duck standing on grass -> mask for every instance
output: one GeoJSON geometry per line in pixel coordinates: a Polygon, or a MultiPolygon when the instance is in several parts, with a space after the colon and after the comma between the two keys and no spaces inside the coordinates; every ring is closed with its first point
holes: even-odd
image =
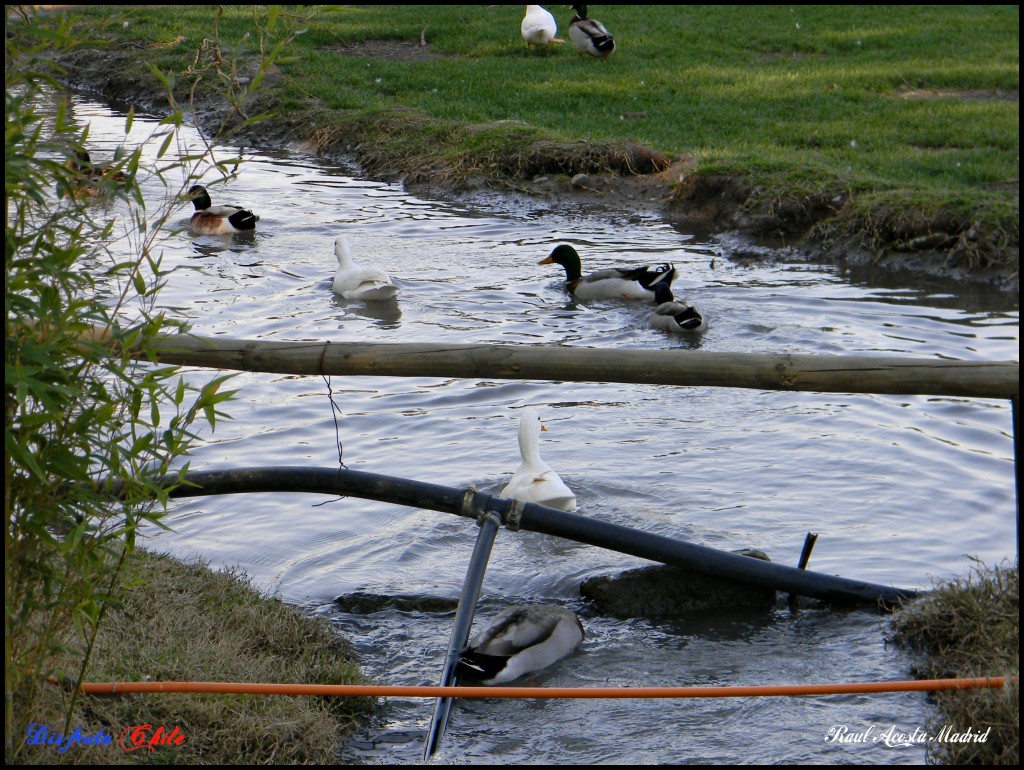
{"type": "Polygon", "coordinates": [[[332,291],[347,299],[359,299],[369,301],[378,301],[392,299],[399,291],[385,271],[375,267],[364,267],[355,265],[347,239],[339,235],[335,240],[335,255],[338,261],[338,267],[332,285],[332,291]]]}
{"type": "Polygon", "coordinates": [[[585,54],[599,58],[606,62],[615,49],[615,42],[612,36],[601,22],[587,18],[587,5],[572,5],[575,14],[570,21],[569,36],[581,56],[585,54]]]}
{"type": "Polygon", "coordinates": [[[563,244],[556,247],[549,256],[537,264],[559,264],[564,268],[566,276],[565,287],[578,299],[611,298],[653,300],[655,286],[662,283],[670,286],[676,275],[675,267],[669,263],[639,267],[616,267],[599,270],[583,277],[579,253],[571,246],[563,244]]]}
{"type": "Polygon", "coordinates": [[[574,613],[561,607],[550,605],[520,605],[508,608],[499,613],[473,638],[467,650],[462,653],[456,669],[459,676],[486,684],[501,684],[540,670],[569,655],[584,638],[585,632],[581,623],[574,613]]]}
{"type": "Polygon", "coordinates": [[[686,302],[675,300],[670,287],[664,284],[658,284],[655,288],[655,302],[657,306],[648,321],[649,327],[676,333],[693,333],[706,331],[707,326],[705,320],[700,312],[694,307],[686,302]]]}
{"type": "Polygon", "coordinates": [[[532,45],[549,49],[553,43],[564,43],[565,41],[556,37],[557,29],[557,24],[553,15],[541,6],[537,5],[527,5],[525,15],[521,23],[521,34],[528,47],[532,45]]]}
{"type": "Polygon", "coordinates": [[[576,507],[576,497],[555,472],[541,459],[539,449],[539,439],[541,432],[546,430],[537,411],[532,409],[526,409],[521,416],[518,435],[518,440],[522,462],[500,494],[500,497],[515,499],[525,502],[535,503],[565,511],[573,511],[576,507]]]}
{"type": "Polygon", "coordinates": [[[254,231],[259,218],[250,210],[231,205],[214,206],[206,188],[196,184],[188,192],[186,197],[192,200],[195,210],[189,225],[194,234],[221,235],[254,231]]]}

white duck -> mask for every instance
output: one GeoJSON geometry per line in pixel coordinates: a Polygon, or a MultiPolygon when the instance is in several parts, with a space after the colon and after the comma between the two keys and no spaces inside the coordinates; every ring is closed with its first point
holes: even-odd
{"type": "Polygon", "coordinates": [[[676,333],[693,333],[706,331],[707,326],[706,321],[698,310],[687,302],[675,300],[670,287],[664,284],[658,284],[655,288],[655,301],[657,306],[654,312],[648,320],[648,325],[653,328],[676,333]]]}
{"type": "Polygon", "coordinates": [[[549,49],[553,43],[562,43],[565,41],[556,37],[557,29],[557,24],[553,15],[541,6],[537,5],[527,5],[524,18],[521,23],[521,34],[528,47],[532,45],[549,49]]]}
{"type": "Polygon", "coordinates": [[[663,283],[670,286],[676,275],[675,267],[669,263],[639,267],[616,267],[599,270],[583,277],[580,256],[572,246],[563,244],[556,247],[549,256],[537,264],[559,264],[564,268],[566,275],[565,287],[578,299],[611,298],[653,300],[655,286],[663,283]]]}
{"type": "Polygon", "coordinates": [[[360,267],[354,263],[348,241],[339,235],[335,240],[335,252],[339,265],[332,284],[332,291],[347,299],[358,299],[372,301],[392,299],[399,290],[383,270],[373,267],[360,267]]]}
{"type": "Polygon", "coordinates": [[[582,625],[574,613],[561,607],[550,605],[521,605],[505,609],[493,618],[472,640],[468,649],[462,653],[457,669],[459,676],[489,684],[501,684],[547,667],[571,653],[586,635],[582,625]]]}
{"type": "Polygon", "coordinates": [[[522,461],[508,483],[500,493],[500,497],[515,499],[525,502],[537,503],[564,511],[573,511],[576,506],[576,497],[560,478],[540,457],[539,446],[540,432],[548,430],[542,423],[538,412],[532,409],[526,409],[521,416],[518,437],[522,461]]]}
{"type": "Polygon", "coordinates": [[[570,21],[569,36],[581,56],[585,54],[600,58],[606,62],[615,49],[614,39],[601,22],[587,18],[587,5],[572,5],[575,14],[570,21]]]}

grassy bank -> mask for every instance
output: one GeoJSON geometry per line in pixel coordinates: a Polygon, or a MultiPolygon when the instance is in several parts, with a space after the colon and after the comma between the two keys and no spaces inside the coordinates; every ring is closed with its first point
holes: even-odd
{"type": "MultiPolygon", "coordinates": [[[[973,575],[938,585],[932,593],[897,613],[893,620],[893,638],[897,643],[920,652],[921,658],[917,674],[922,678],[997,676],[1019,676],[1019,571],[1017,567],[979,567],[973,575]]],[[[936,736],[944,726],[951,726],[961,734],[968,728],[977,733],[992,729],[984,742],[935,742],[928,745],[928,761],[940,764],[1000,764],[1017,765],[1019,761],[1019,684],[1001,690],[944,691],[934,694],[938,712],[927,732],[936,736]]]]}
{"type": "MultiPolygon", "coordinates": [[[[1015,6],[866,7],[862,6],[594,6],[590,12],[614,33],[619,47],[609,63],[579,58],[570,44],[546,53],[526,50],[519,35],[522,6],[333,6],[276,17],[275,26],[302,29],[278,64],[274,101],[251,105],[253,114],[267,107],[300,138],[313,138],[321,151],[352,152],[371,172],[452,185],[483,176],[495,182],[528,180],[537,175],[656,170],[677,157],[686,161],[668,182],[681,212],[697,212],[716,196],[735,200],[713,225],[742,227],[760,234],[810,234],[825,241],[854,233],[869,248],[935,249],[974,267],[996,260],[1015,260],[1019,237],[1019,9],[1015,6]]],[[[272,46],[265,12],[229,6],[219,18],[214,7],[188,6],[176,8],[82,9],[93,37],[121,56],[103,77],[160,92],[148,64],[174,75],[180,99],[190,97],[189,67],[215,79],[199,43],[216,38],[222,55],[242,61],[261,45],[272,46]]],[[[571,11],[552,5],[564,35],[571,11]]]]}
{"type": "MultiPolygon", "coordinates": [[[[340,684],[360,682],[360,676],[346,645],[322,622],[304,616],[289,606],[261,597],[244,577],[232,572],[213,572],[201,564],[185,564],[168,557],[137,550],[127,561],[123,595],[108,613],[99,633],[88,677],[89,681],[220,681],[340,684]]],[[[158,694],[108,697],[80,696],[70,726],[93,736],[103,728],[114,738],[110,745],[74,745],[64,752],[51,745],[28,746],[20,757],[26,763],[109,764],[317,764],[338,762],[335,753],[344,732],[371,711],[372,703],[366,699],[194,694],[158,694]],[[119,746],[120,731],[129,726],[149,724],[186,735],[183,744],[128,752],[119,746]]],[[[53,685],[42,707],[29,720],[63,733],[67,692],[53,685]]],[[[56,671],[72,679],[78,674],[73,654],[56,671]]]]}

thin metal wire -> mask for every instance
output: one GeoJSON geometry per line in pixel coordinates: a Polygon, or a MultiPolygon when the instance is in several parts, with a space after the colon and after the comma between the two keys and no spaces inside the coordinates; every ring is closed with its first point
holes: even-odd
{"type": "MultiPolygon", "coordinates": [[[[334,395],[331,383],[330,375],[324,374],[320,371],[327,389],[327,396],[331,406],[335,432],[338,455],[338,459],[339,469],[348,470],[343,458],[344,454],[344,448],[340,433],[339,416],[343,416],[343,412],[334,399],[334,395]]],[[[318,507],[342,500],[346,499],[347,496],[343,495],[320,503],[315,504],[311,507],[318,507]]]]}

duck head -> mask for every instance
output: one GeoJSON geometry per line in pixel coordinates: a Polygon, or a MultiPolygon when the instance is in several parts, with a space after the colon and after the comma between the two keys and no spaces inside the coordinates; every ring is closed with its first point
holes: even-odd
{"type": "Polygon", "coordinates": [[[539,439],[541,432],[547,432],[547,428],[543,423],[538,412],[533,409],[526,409],[522,414],[519,427],[518,437],[522,458],[526,461],[540,461],[539,446],[539,439]]]}
{"type": "Polygon", "coordinates": [[[340,266],[344,269],[350,269],[355,266],[350,247],[344,236],[338,236],[335,240],[335,254],[338,260],[340,266]]]}
{"type": "Polygon", "coordinates": [[[205,187],[199,185],[195,185],[189,189],[186,197],[192,201],[196,210],[200,211],[208,209],[212,206],[212,201],[205,187]]]}
{"type": "Polygon", "coordinates": [[[75,149],[71,157],[69,157],[67,164],[67,168],[79,175],[92,175],[94,171],[89,153],[83,148],[80,147],[75,149]]]}
{"type": "Polygon", "coordinates": [[[565,269],[567,282],[577,281],[582,274],[580,257],[577,252],[571,245],[561,244],[552,251],[546,259],[542,260],[537,264],[559,264],[565,269]]]}

